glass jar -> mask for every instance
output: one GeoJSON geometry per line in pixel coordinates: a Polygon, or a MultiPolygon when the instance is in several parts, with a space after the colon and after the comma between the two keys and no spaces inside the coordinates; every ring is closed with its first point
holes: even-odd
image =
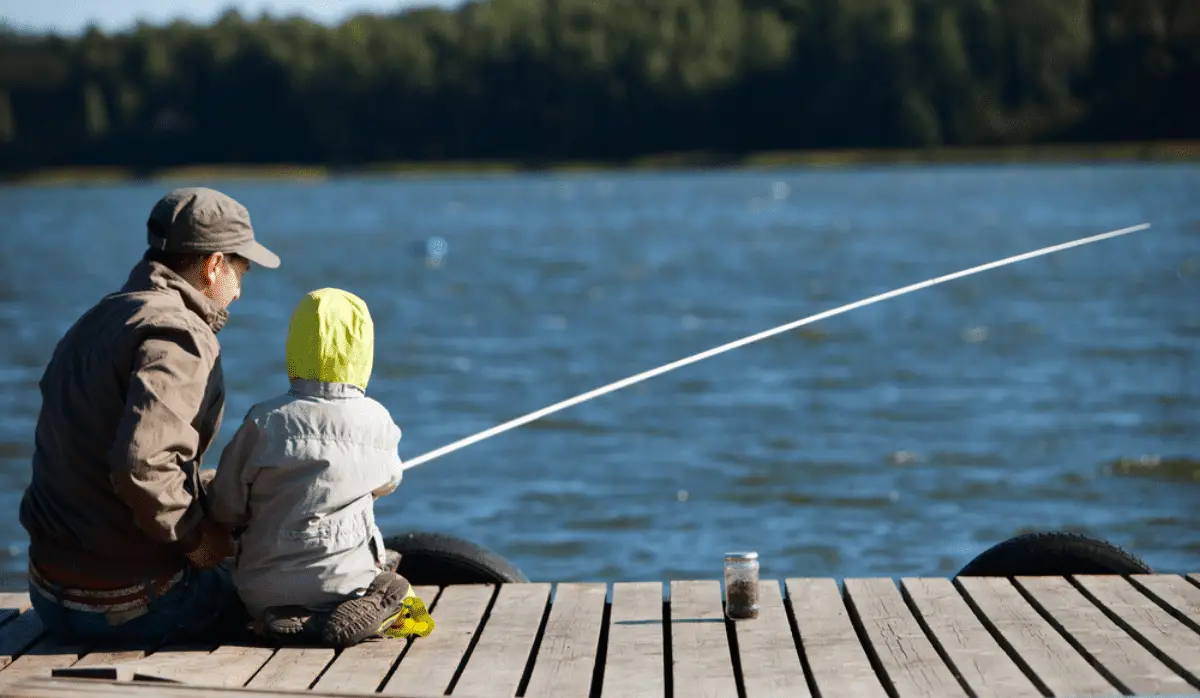
{"type": "Polygon", "coordinates": [[[725,554],[726,616],[733,620],[746,620],[758,618],[759,613],[759,564],[757,552],[738,552],[725,554]]]}

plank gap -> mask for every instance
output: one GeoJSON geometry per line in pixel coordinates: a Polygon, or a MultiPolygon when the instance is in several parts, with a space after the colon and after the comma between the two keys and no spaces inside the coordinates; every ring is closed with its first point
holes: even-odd
{"type": "Polygon", "coordinates": [[[673,659],[671,623],[670,584],[664,584],[662,610],[663,625],[662,623],[663,641],[664,681],[664,689],[665,698],[673,698],[674,683],[673,678],[673,659]]]}
{"type": "Polygon", "coordinates": [[[551,611],[558,588],[558,583],[555,583],[544,607],[542,617],[528,656],[527,662],[516,692],[515,696],[523,696],[531,680],[538,653],[545,634],[551,611]]]}
{"type": "Polygon", "coordinates": [[[1136,695],[1176,695],[1186,692],[1194,692],[1183,678],[1156,658],[1137,641],[1118,626],[1089,599],[1081,594],[1067,579],[1060,577],[1017,577],[1016,583],[1030,593],[1065,629],[1094,655],[1136,695]]]}
{"type": "Polygon", "coordinates": [[[333,656],[317,674],[309,684],[306,690],[314,690],[314,688],[334,665],[344,650],[344,648],[333,648],[333,656]]]}
{"type": "MultiPolygon", "coordinates": [[[[416,638],[412,637],[408,637],[405,642],[405,646],[401,650],[395,659],[377,687],[375,692],[382,692],[401,665],[401,663],[411,648],[416,638]]],[[[427,605],[427,611],[432,615],[436,611],[437,603],[442,597],[445,587],[439,587],[437,592],[427,605]]]]}
{"type": "Polygon", "coordinates": [[[789,696],[793,698],[812,698],[805,676],[804,668],[799,656],[780,581],[768,578],[760,582],[759,617],[755,619],[731,621],[737,639],[736,648],[730,649],[737,652],[743,688],[748,698],[767,698],[773,696],[789,696]]]}
{"type": "Polygon", "coordinates": [[[970,694],[945,660],[937,651],[902,596],[895,579],[890,577],[844,579],[845,596],[860,619],[866,642],[870,642],[897,695],[934,695],[961,698],[969,698],[970,694]]]}
{"type": "Polygon", "coordinates": [[[247,686],[257,677],[276,655],[278,653],[279,647],[277,646],[272,649],[272,654],[252,673],[241,686],[247,686]]]}
{"type": "Polygon", "coordinates": [[[742,669],[740,648],[735,627],[735,621],[729,619],[726,613],[727,601],[722,599],[722,613],[724,620],[728,646],[731,658],[734,680],[738,698],[746,698],[745,678],[742,669]]]}
{"type": "Polygon", "coordinates": [[[997,642],[967,604],[948,578],[901,578],[901,602],[914,607],[928,628],[921,632],[932,632],[970,689],[979,698],[1041,698],[1042,694],[997,642]]]}
{"type": "MultiPolygon", "coordinates": [[[[505,583],[500,585],[486,622],[481,625],[480,619],[476,619],[478,641],[453,687],[453,692],[468,695],[494,695],[515,696],[530,659],[530,653],[539,630],[552,589],[552,583],[505,583]]],[[[455,652],[456,662],[465,652],[470,638],[466,638],[455,652]]],[[[477,612],[481,619],[487,603],[479,606],[477,612]]]]}
{"type": "Polygon", "coordinates": [[[861,640],[857,634],[843,600],[836,578],[791,578],[784,580],[793,606],[802,642],[805,642],[812,676],[821,693],[827,696],[855,696],[859,698],[887,698],[888,694],[873,667],[861,640]]]}
{"type": "Polygon", "coordinates": [[[592,689],[601,628],[608,591],[607,583],[601,582],[558,583],[552,607],[530,680],[524,691],[524,696],[574,696],[578,698],[589,696],[592,689]]]}
{"type": "Polygon", "coordinates": [[[939,657],[970,698],[978,698],[978,694],[972,689],[962,672],[958,668],[946,649],[933,631],[907,588],[904,584],[899,584],[899,590],[900,596],[906,607],[913,616],[924,634],[939,657]]]}
{"type": "Polygon", "coordinates": [[[665,691],[664,656],[662,630],[663,598],[663,582],[641,582],[625,583],[617,582],[612,587],[612,605],[601,695],[634,698],[663,698],[665,691]]]}
{"type": "MultiPolygon", "coordinates": [[[[1090,652],[1035,598],[1025,586],[1013,578],[1013,586],[1031,607],[1057,632],[1066,640],[1068,644],[1086,660],[1093,668],[1122,693],[1126,695],[1137,695],[1134,691],[1122,681],[1090,652]]],[[[1095,599],[1089,599],[1094,603],[1095,599]]]]}
{"type": "Polygon", "coordinates": [[[841,585],[841,597],[851,623],[860,643],[864,649],[869,662],[884,690],[892,698],[899,698],[896,687],[887,673],[877,649],[868,634],[864,623],[852,597],[844,588],[844,579],[841,585]]]}
{"type": "MultiPolygon", "coordinates": [[[[1128,578],[1132,585],[1174,618],[1196,632],[1200,634],[1200,617],[1194,619],[1184,612],[1182,608],[1177,607],[1161,595],[1149,586],[1142,578],[1147,577],[1157,578],[1169,581],[1170,577],[1166,575],[1133,575],[1128,578]]],[[[1187,599],[1176,597],[1179,602],[1187,604],[1187,599]]],[[[1192,589],[1184,584],[1184,589],[1192,589]]],[[[1200,610],[1200,603],[1196,607],[1200,610]]]]}
{"type": "Polygon", "coordinates": [[[783,600],[792,636],[810,694],[814,698],[823,698],[818,687],[800,632],[796,613],[786,584],[781,579],[782,592],[784,596],[783,600]]]}
{"type": "MultiPolygon", "coordinates": [[[[464,657],[472,640],[480,635],[484,615],[497,597],[497,585],[491,584],[447,585],[440,594],[435,591],[426,595],[434,597],[432,609],[436,614],[437,628],[433,634],[425,638],[413,637],[401,651],[391,676],[387,678],[380,692],[389,695],[402,695],[415,689],[420,693],[443,695],[464,664],[464,657]]],[[[496,615],[487,621],[487,628],[497,623],[496,615]]],[[[478,662],[480,648],[476,647],[472,662],[478,662]]],[[[468,695],[479,690],[467,690],[468,695]]]]}
{"type": "Polygon", "coordinates": [[[669,583],[672,613],[671,629],[672,639],[673,669],[679,669],[674,686],[679,696],[687,698],[731,698],[737,693],[722,605],[721,582],[714,579],[700,580],[673,580],[669,583]]]}
{"type": "MultiPolygon", "coordinates": [[[[1069,575],[1068,581],[1115,623],[1152,654],[1156,658],[1178,674],[1190,684],[1196,687],[1200,687],[1200,677],[1190,671],[1170,656],[1142,633],[1133,627],[1132,623],[1126,620],[1110,608],[1099,599],[1078,580],[1075,575],[1069,575]]],[[[1128,576],[1119,576],[1124,580],[1128,581],[1128,576]]]]}
{"type": "Polygon", "coordinates": [[[601,698],[607,656],[613,603],[615,594],[612,587],[606,584],[606,599],[602,614],[601,625],[593,673],[593,678],[589,698],[601,698]]]}
{"type": "MultiPolygon", "coordinates": [[[[459,681],[477,644],[490,617],[496,601],[504,584],[497,584],[493,587],[491,595],[472,636],[449,683],[445,689],[443,695],[452,694],[455,687],[459,681]]],[[[439,593],[439,600],[442,594],[439,593]]]]}
{"type": "Polygon", "coordinates": [[[1041,693],[1048,698],[1054,695],[1048,686],[1037,674],[1022,656],[1020,652],[1010,643],[973,598],[964,588],[959,578],[955,577],[951,581],[960,596],[997,643],[1008,655],[1010,659],[1014,662],[1041,693]]]}

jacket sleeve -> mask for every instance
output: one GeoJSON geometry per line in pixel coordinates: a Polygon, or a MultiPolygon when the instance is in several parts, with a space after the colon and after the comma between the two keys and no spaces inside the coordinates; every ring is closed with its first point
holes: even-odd
{"type": "Polygon", "coordinates": [[[217,352],[201,345],[202,340],[184,328],[158,327],[142,341],[133,359],[125,409],[110,451],[111,479],[116,493],[130,508],[136,525],[157,541],[180,543],[185,552],[194,548],[200,541],[199,525],[204,516],[200,500],[192,491],[192,469],[198,454],[200,435],[192,424],[202,410],[217,352]]]}
{"type": "Polygon", "coordinates": [[[263,434],[254,420],[248,414],[230,442],[223,451],[214,477],[208,491],[209,511],[216,522],[235,528],[246,525],[250,519],[248,508],[250,489],[257,471],[256,462],[263,439],[263,434]]]}
{"type": "Polygon", "coordinates": [[[397,449],[402,434],[399,427],[393,424],[395,442],[392,449],[388,452],[390,457],[382,465],[382,478],[383,484],[373,490],[372,495],[377,498],[388,495],[395,491],[402,479],[403,469],[402,461],[399,456],[397,449]]]}

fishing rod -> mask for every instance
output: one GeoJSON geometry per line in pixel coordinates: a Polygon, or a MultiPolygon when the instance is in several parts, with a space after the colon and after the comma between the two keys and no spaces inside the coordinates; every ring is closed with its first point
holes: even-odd
{"type": "Polygon", "coordinates": [[[763,331],[614,382],[495,426],[404,462],[403,469],[409,469],[553,413],[629,386],[664,373],[820,320],[832,317],[872,304],[956,279],[1037,257],[1147,229],[1151,224],[1145,223],[1047,247],[984,264],[889,291],[763,331]]]}

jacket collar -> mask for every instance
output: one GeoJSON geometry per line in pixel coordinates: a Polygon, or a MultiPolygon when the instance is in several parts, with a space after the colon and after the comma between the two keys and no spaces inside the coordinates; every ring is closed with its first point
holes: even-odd
{"type": "Polygon", "coordinates": [[[226,325],[230,311],[217,305],[188,281],[160,263],[143,259],[132,270],[121,292],[132,292],[150,290],[173,291],[179,296],[185,306],[207,324],[214,333],[218,333],[226,325]]]}
{"type": "Polygon", "coordinates": [[[296,395],[325,398],[342,399],[361,397],[365,395],[365,391],[358,386],[345,383],[326,382],[307,379],[294,378],[290,380],[291,392],[296,395]]]}

